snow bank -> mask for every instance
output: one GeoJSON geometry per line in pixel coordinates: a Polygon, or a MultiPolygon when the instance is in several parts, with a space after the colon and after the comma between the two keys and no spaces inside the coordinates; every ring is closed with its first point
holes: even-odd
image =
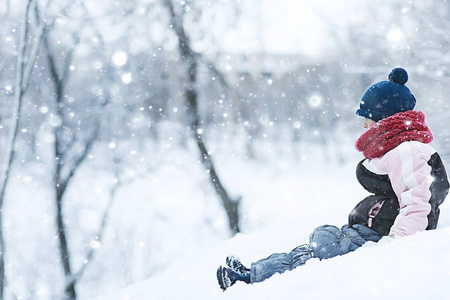
{"type": "Polygon", "coordinates": [[[235,178],[227,183],[231,190],[243,196],[242,208],[245,215],[242,226],[244,233],[207,246],[191,247],[177,256],[166,270],[148,279],[118,291],[102,296],[98,300],[183,299],[361,299],[450,299],[450,257],[447,252],[450,247],[450,203],[443,203],[440,226],[436,231],[423,232],[385,244],[362,248],[350,254],[323,261],[313,259],[294,271],[278,274],[263,282],[252,285],[238,283],[225,292],[221,291],[216,280],[216,268],[225,262],[225,257],[230,254],[236,255],[247,265],[274,252],[286,252],[298,245],[307,242],[309,234],[314,228],[322,224],[343,225],[351,208],[367,194],[357,183],[354,176],[355,161],[350,161],[348,165],[331,165],[323,164],[319,166],[305,164],[285,166],[280,158],[277,167],[264,168],[251,166],[251,162],[231,161],[220,170],[225,178],[235,178]]]}
{"type": "Polygon", "coordinates": [[[226,249],[230,248],[246,254],[243,260],[247,262],[260,257],[250,257],[248,249],[256,247],[254,242],[258,240],[262,244],[272,241],[260,238],[258,234],[246,236],[240,235],[221,245],[215,245],[194,257],[185,258],[165,273],[127,288],[123,291],[99,298],[104,300],[143,299],[363,299],[450,299],[450,257],[447,252],[450,247],[450,226],[433,231],[421,233],[385,244],[360,249],[347,255],[323,261],[312,259],[303,266],[292,271],[276,275],[264,282],[251,285],[239,283],[224,292],[220,290],[215,277],[216,266],[224,262],[226,249]]]}

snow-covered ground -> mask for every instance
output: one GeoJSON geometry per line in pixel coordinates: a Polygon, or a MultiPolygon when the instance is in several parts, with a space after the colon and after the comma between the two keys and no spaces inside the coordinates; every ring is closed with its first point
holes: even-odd
{"type": "Polygon", "coordinates": [[[243,197],[241,208],[243,216],[241,227],[243,232],[231,238],[216,238],[196,244],[189,243],[189,236],[180,241],[179,249],[185,242],[187,247],[171,258],[170,265],[163,271],[124,289],[112,290],[96,300],[185,299],[450,299],[450,257],[447,252],[450,247],[450,201],[443,204],[439,228],[434,231],[420,233],[385,244],[361,248],[347,255],[323,261],[313,259],[294,271],[278,274],[263,282],[251,285],[239,283],[222,293],[216,280],[216,268],[225,262],[225,257],[230,254],[236,255],[247,265],[274,252],[286,252],[298,245],[307,242],[309,234],[315,227],[323,224],[342,225],[346,223],[348,213],[358,201],[368,195],[357,183],[353,169],[361,157],[357,155],[348,157],[345,164],[324,161],[320,153],[301,153],[297,162],[280,154],[277,160],[268,160],[266,164],[249,160],[231,159],[218,153],[215,158],[221,175],[230,191],[243,197]]]}
{"type": "MultiPolygon", "coordinates": [[[[292,271],[277,275],[261,283],[249,285],[240,282],[223,293],[219,288],[215,278],[215,269],[226,253],[226,249],[234,249],[247,263],[257,256],[250,255],[249,248],[254,249],[268,244],[272,245],[281,237],[267,236],[261,233],[238,236],[229,241],[219,245],[215,245],[198,253],[195,257],[180,258],[180,262],[162,274],[101,298],[106,300],[123,299],[450,299],[450,258],[447,253],[450,246],[450,226],[435,231],[422,233],[387,244],[360,249],[347,255],[324,261],[312,259],[303,266],[292,271]]],[[[284,233],[280,235],[289,239],[288,234],[284,233]]]]}

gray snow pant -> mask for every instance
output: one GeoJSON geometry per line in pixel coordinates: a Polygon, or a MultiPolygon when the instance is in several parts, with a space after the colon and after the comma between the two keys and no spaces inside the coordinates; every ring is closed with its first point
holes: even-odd
{"type": "Polygon", "coordinates": [[[311,233],[309,244],[300,245],[295,248],[289,253],[276,253],[251,264],[250,279],[252,283],[263,281],[276,273],[282,273],[288,270],[291,270],[303,264],[311,258],[326,259],[345,254],[355,250],[368,241],[378,242],[383,237],[378,233],[365,225],[355,224],[351,227],[345,225],[340,229],[334,226],[328,225],[324,225],[317,228],[311,233]]]}

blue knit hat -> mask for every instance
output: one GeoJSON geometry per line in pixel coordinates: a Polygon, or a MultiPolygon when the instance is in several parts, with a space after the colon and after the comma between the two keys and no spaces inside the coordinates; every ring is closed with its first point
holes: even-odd
{"type": "Polygon", "coordinates": [[[389,81],[382,81],[371,86],[363,95],[360,102],[360,108],[356,112],[357,115],[370,119],[376,122],[400,112],[405,112],[414,108],[416,101],[415,97],[408,88],[404,85],[408,80],[408,75],[405,69],[399,68],[395,68],[390,73],[388,77],[389,81]]]}

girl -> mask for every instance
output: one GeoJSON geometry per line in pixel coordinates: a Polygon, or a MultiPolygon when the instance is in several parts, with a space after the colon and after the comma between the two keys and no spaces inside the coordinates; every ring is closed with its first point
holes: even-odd
{"type": "Polygon", "coordinates": [[[239,260],[232,256],[226,258],[227,267],[220,266],[217,271],[217,278],[220,286],[224,291],[238,281],[249,283],[260,282],[275,274],[291,270],[305,263],[310,258],[326,259],[345,254],[355,250],[367,242],[377,242],[381,239],[386,240],[411,235],[419,231],[435,229],[439,219],[439,206],[444,200],[448,192],[449,184],[444,166],[437,152],[429,144],[434,137],[425,122],[425,113],[413,110],[416,100],[414,96],[405,85],[408,79],[408,73],[400,67],[392,70],[388,77],[389,81],[383,81],[371,86],[362,97],[356,114],[365,118],[363,127],[368,130],[356,140],[356,149],[366,157],[357,165],[356,174],[359,182],[371,195],[359,202],[349,215],[348,225],[344,225],[341,229],[330,225],[321,226],[315,229],[310,236],[310,242],[295,248],[289,253],[277,253],[253,263],[250,268],[245,267],[239,260]]]}

